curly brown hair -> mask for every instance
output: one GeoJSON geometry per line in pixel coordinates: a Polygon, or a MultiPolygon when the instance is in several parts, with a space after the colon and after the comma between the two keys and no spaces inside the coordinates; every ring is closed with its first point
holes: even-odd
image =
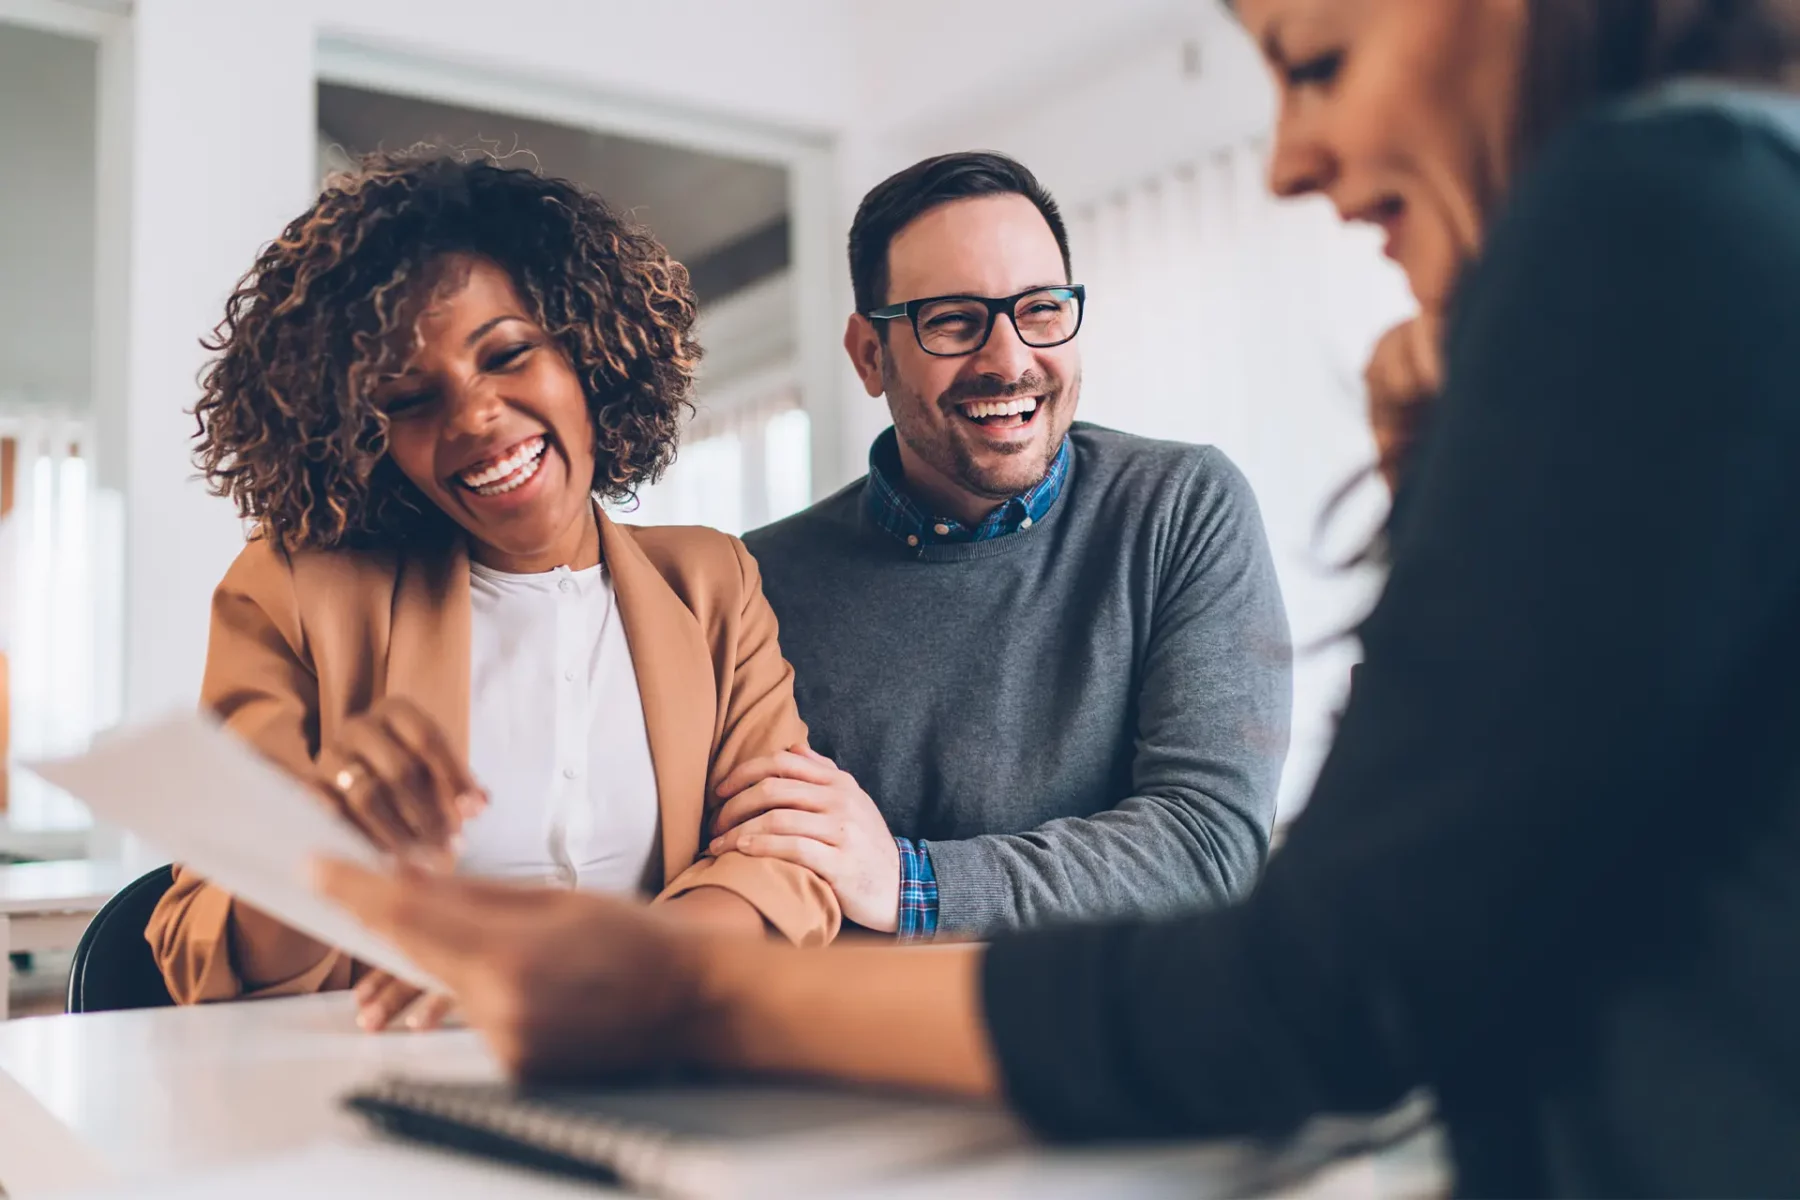
{"type": "Polygon", "coordinates": [[[579,185],[476,155],[417,147],[402,153],[367,155],[356,170],[331,180],[318,200],[263,251],[227,301],[225,317],[204,345],[215,357],[203,374],[195,460],[215,494],[232,498],[241,514],[289,549],[390,545],[448,521],[412,486],[387,455],[387,418],[372,396],[379,380],[400,370],[413,342],[404,327],[418,318],[418,290],[429,285],[433,265],[450,253],[484,257],[507,271],[532,315],[568,357],[584,388],[596,433],[594,491],[605,500],[629,499],[640,485],[657,479],[673,458],[701,350],[691,335],[697,308],[686,270],[648,233],[579,185]]]}

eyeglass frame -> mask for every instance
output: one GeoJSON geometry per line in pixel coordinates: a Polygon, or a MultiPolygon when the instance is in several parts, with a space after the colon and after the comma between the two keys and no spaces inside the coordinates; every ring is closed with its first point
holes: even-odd
{"type": "Polygon", "coordinates": [[[1070,283],[1034,287],[1005,298],[992,298],[966,294],[951,294],[916,299],[867,311],[860,315],[871,321],[908,320],[921,351],[933,357],[964,357],[981,352],[990,340],[999,316],[1005,313],[1021,343],[1035,349],[1048,349],[1067,344],[1078,335],[1085,319],[1085,284],[1070,283]],[[918,326],[918,315],[924,306],[951,300],[969,301],[981,304],[987,308],[988,320],[981,340],[968,350],[945,354],[927,348],[918,326]],[[1034,344],[1025,339],[1017,324],[1016,307],[1023,298],[1043,292],[1070,292],[1078,305],[1075,326],[1068,336],[1054,342],[1034,344]]]}

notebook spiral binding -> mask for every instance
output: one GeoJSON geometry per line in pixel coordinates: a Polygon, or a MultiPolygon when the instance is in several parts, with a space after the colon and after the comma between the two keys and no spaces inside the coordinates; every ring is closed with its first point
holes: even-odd
{"type": "Polygon", "coordinates": [[[611,1171],[639,1186],[654,1186],[667,1172],[673,1137],[662,1131],[618,1121],[604,1121],[563,1112],[519,1094],[502,1085],[437,1083],[391,1078],[376,1081],[362,1093],[374,1102],[414,1111],[611,1171]]]}

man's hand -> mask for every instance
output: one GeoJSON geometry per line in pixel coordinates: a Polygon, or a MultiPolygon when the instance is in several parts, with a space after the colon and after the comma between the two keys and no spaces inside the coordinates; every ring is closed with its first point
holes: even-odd
{"type": "Polygon", "coordinates": [[[439,1028],[452,1006],[450,998],[439,995],[427,995],[419,989],[382,971],[372,970],[359,980],[354,990],[357,1005],[359,1026],[369,1032],[379,1032],[387,1028],[405,1012],[405,1027],[416,1032],[439,1028]]]}
{"type": "Polygon", "coordinates": [[[1443,326],[1437,318],[1425,314],[1393,327],[1378,341],[1365,374],[1369,417],[1378,452],[1377,467],[1390,489],[1394,489],[1443,384],[1442,347],[1443,326]]]}
{"type": "Polygon", "coordinates": [[[536,1077],[605,1073],[696,1059],[701,1022],[700,968],[709,937],[756,947],[760,940],[715,934],[630,901],[569,889],[536,888],[430,873],[408,865],[389,875],[341,862],[322,862],[315,867],[316,886],[446,985],[469,1023],[484,1034],[502,1065],[513,1074],[536,1077]]]}
{"type": "Polygon", "coordinates": [[[734,850],[748,855],[779,858],[813,870],[832,887],[847,918],[868,929],[893,933],[898,927],[900,872],[899,850],[879,809],[852,776],[803,744],[791,750],[743,763],[722,782],[718,793],[725,802],[715,819],[710,853],[715,855],[734,850]]]}

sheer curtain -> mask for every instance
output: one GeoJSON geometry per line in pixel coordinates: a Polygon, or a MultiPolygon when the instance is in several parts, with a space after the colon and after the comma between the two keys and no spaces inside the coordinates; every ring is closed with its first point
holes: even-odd
{"type": "Polygon", "coordinates": [[[1265,146],[1247,142],[1074,209],[1069,216],[1076,277],[1089,285],[1090,305],[1082,335],[1085,374],[1081,405],[1083,419],[1146,435],[1218,445],[1243,469],[1259,495],[1297,645],[1295,735],[1283,788],[1283,813],[1289,817],[1311,788],[1356,653],[1353,641],[1341,637],[1371,602],[1379,578],[1334,565],[1374,530],[1385,510],[1386,495],[1372,478],[1325,521],[1331,496],[1365,469],[1374,455],[1363,417],[1362,367],[1377,336],[1412,310],[1403,279],[1380,255],[1373,235],[1344,229],[1323,202],[1276,202],[1265,192],[1265,146]]]}
{"type": "MultiPolygon", "coordinates": [[[[9,660],[10,763],[83,750],[96,732],[117,720],[119,698],[116,626],[119,610],[121,509],[116,494],[97,491],[92,480],[89,430],[81,418],[49,414],[0,418],[0,439],[10,444],[12,509],[0,522],[0,648],[9,660]]],[[[69,797],[14,769],[8,796],[9,819],[22,828],[85,828],[88,814],[69,797]]]]}
{"type": "Polygon", "coordinates": [[[636,506],[622,506],[618,517],[636,524],[699,524],[738,535],[799,510],[810,502],[810,423],[790,373],[778,370],[721,404],[702,399],[699,412],[685,429],[677,459],[661,482],[642,491],[636,506]]]}

